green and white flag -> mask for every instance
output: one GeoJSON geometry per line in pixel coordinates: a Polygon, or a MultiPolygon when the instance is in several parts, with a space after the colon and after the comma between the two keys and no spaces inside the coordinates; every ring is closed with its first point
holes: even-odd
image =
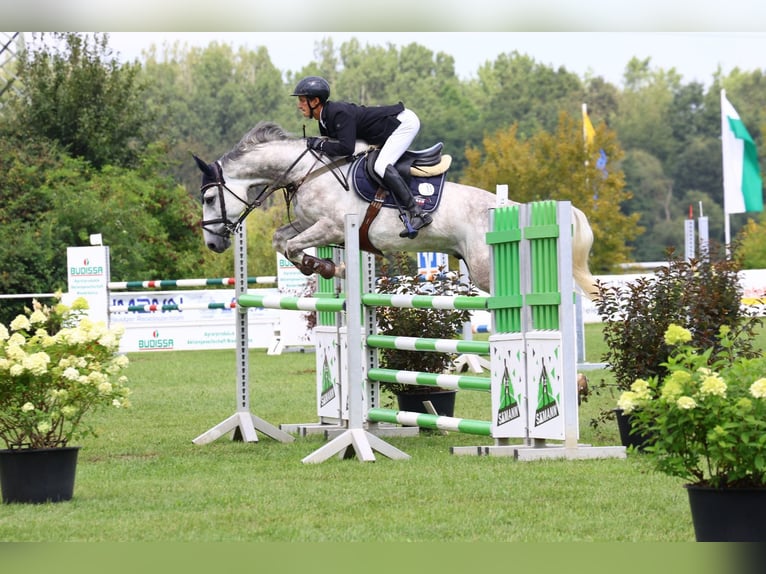
{"type": "Polygon", "coordinates": [[[762,180],[755,145],[739,115],[726,97],[725,90],[721,89],[722,140],[724,205],[725,214],[763,211],[763,191],[762,180]]]}

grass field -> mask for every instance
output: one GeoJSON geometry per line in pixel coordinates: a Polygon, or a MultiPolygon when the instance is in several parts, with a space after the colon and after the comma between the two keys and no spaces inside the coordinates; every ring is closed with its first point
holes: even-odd
{"type": "MultiPolygon", "coordinates": [[[[641,455],[630,453],[627,459],[519,462],[499,457],[465,457],[450,455],[451,446],[491,444],[491,439],[451,433],[422,432],[418,437],[393,437],[385,439],[413,457],[409,461],[394,461],[380,456],[374,464],[334,458],[320,464],[304,465],[300,460],[324,444],[321,436],[300,437],[285,445],[261,434],[259,443],[236,442],[224,437],[207,445],[194,445],[192,439],[236,412],[235,353],[226,351],[131,354],[130,376],[133,406],[131,411],[110,411],[96,416],[100,436],[83,440],[73,500],[55,505],[0,505],[0,541],[181,542],[245,541],[270,542],[463,542],[694,541],[686,492],[679,481],[653,472],[641,455]]],[[[316,422],[313,353],[293,353],[270,357],[263,350],[252,350],[250,363],[252,412],[273,424],[316,422]]],[[[619,445],[616,423],[611,421],[595,430],[587,423],[603,409],[613,408],[615,397],[603,392],[583,404],[580,413],[581,442],[597,445],[619,445]]],[[[463,392],[458,395],[455,416],[488,419],[489,394],[463,392]]],[[[598,326],[588,326],[588,359],[596,363],[600,359],[598,326]]],[[[591,383],[610,376],[605,370],[589,372],[591,383]]]]}

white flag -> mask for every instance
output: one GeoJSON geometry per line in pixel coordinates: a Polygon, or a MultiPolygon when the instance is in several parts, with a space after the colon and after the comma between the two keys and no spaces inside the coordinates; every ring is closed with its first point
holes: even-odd
{"type": "Polygon", "coordinates": [[[735,109],[727,99],[723,88],[721,94],[722,142],[724,199],[724,210],[725,214],[763,211],[763,189],[755,144],[735,109]]]}

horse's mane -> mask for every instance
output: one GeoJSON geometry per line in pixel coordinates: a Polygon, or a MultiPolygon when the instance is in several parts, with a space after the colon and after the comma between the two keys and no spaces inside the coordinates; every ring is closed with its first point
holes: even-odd
{"type": "Polygon", "coordinates": [[[226,159],[235,161],[243,155],[251,151],[259,144],[275,141],[281,141],[293,139],[291,135],[284,131],[282,127],[275,123],[270,121],[261,121],[245,134],[236,146],[223,157],[226,159]]]}

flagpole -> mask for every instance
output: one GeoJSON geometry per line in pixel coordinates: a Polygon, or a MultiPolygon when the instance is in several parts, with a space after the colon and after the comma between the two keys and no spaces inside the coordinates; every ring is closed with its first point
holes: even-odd
{"type": "MultiPolygon", "coordinates": [[[[726,193],[723,180],[722,181],[723,198],[724,220],[724,242],[726,253],[730,253],[730,214],[727,207],[726,193]]],[[[720,92],[721,100],[721,124],[722,146],[722,162],[725,162],[724,153],[725,144],[723,140],[723,136],[727,127],[725,123],[726,119],[724,111],[725,107],[724,104],[726,91],[722,88],[720,92]]]]}

